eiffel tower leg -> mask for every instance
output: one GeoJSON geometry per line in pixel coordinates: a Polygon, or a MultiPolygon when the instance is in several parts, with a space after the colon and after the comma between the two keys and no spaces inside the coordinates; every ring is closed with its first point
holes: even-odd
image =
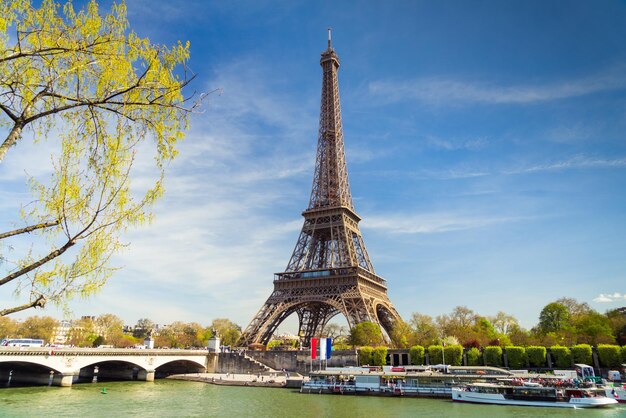
{"type": "Polygon", "coordinates": [[[351,328],[357,324],[367,321],[378,325],[381,329],[384,341],[390,343],[390,337],[394,322],[401,318],[395,309],[387,299],[387,301],[374,298],[369,298],[364,296],[347,299],[344,299],[345,312],[343,312],[347,319],[351,328]]]}
{"type": "Polygon", "coordinates": [[[303,339],[303,347],[309,347],[311,338],[321,335],[324,328],[330,319],[340,312],[333,306],[325,303],[307,303],[299,307],[296,312],[297,312],[299,319],[299,334],[303,339]]]}
{"type": "Polygon", "coordinates": [[[248,346],[254,343],[258,343],[266,345],[270,340],[273,334],[276,329],[284,319],[294,312],[293,306],[280,300],[276,300],[275,293],[266,302],[259,311],[242,334],[238,343],[239,346],[248,346]]]}

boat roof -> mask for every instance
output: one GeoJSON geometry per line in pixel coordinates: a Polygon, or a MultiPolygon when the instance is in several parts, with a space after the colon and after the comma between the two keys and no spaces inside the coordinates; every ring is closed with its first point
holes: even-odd
{"type": "Polygon", "coordinates": [[[399,366],[391,370],[382,371],[378,370],[372,370],[368,367],[359,367],[334,368],[326,370],[311,371],[310,376],[321,376],[325,377],[336,376],[377,376],[385,378],[437,377],[461,378],[466,377],[485,378],[508,378],[535,379],[539,378],[548,380],[555,379],[562,380],[564,376],[556,376],[551,374],[533,373],[525,372],[521,374],[518,370],[514,373],[505,369],[487,366],[449,366],[447,373],[442,370],[436,369],[425,369],[421,365],[417,371],[410,368],[416,366],[399,366]],[[401,372],[397,369],[405,369],[401,372]]]}

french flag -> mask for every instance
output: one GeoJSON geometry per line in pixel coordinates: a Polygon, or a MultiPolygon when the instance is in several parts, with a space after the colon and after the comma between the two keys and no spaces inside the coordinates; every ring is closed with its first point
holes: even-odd
{"type": "Polygon", "coordinates": [[[317,359],[317,353],[319,346],[319,358],[322,359],[326,359],[326,360],[331,358],[332,346],[332,338],[312,338],[310,346],[311,346],[311,359],[317,359]]]}

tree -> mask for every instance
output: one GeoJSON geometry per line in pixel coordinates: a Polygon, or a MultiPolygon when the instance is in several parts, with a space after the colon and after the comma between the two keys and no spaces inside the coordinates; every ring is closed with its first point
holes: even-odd
{"type": "Polygon", "coordinates": [[[391,342],[393,347],[398,348],[408,348],[415,340],[413,331],[410,325],[402,320],[403,319],[399,319],[394,322],[391,330],[390,335],[391,342]]]}
{"type": "Polygon", "coordinates": [[[440,334],[432,317],[415,311],[411,316],[411,318],[409,322],[413,329],[415,336],[416,343],[422,346],[428,346],[436,343],[440,334]]]}
{"type": "Polygon", "coordinates": [[[70,1],[62,7],[53,0],[43,0],[37,9],[29,0],[11,1],[1,0],[0,5],[0,133],[0,162],[19,150],[14,146],[24,140],[26,134],[53,147],[52,174],[48,179],[28,178],[35,200],[22,210],[20,227],[0,234],[4,252],[12,248],[7,239],[28,241],[29,252],[12,256],[16,261],[10,266],[5,261],[0,272],[0,286],[13,286],[18,301],[15,306],[0,307],[0,316],[35,307],[42,307],[48,302],[62,305],[75,295],[88,296],[101,288],[114,270],[109,263],[111,256],[123,248],[119,235],[129,227],[147,222],[151,219],[150,207],[163,192],[162,181],[166,164],[176,156],[176,147],[188,126],[188,115],[194,108],[183,95],[183,89],[194,78],[184,66],[189,57],[189,43],[168,48],[152,44],[128,29],[125,3],[114,4],[109,14],[101,15],[95,0],[91,0],[82,10],[75,11],[70,1]],[[155,180],[143,188],[130,188],[131,171],[140,144],[146,140],[154,141],[155,180]]]}
{"type": "Polygon", "coordinates": [[[36,316],[31,316],[19,324],[17,332],[22,338],[33,338],[42,339],[47,343],[51,343],[54,339],[56,329],[59,325],[59,321],[51,317],[46,316],[42,317],[36,316]]]}
{"type": "Polygon", "coordinates": [[[326,337],[335,340],[345,337],[348,333],[347,328],[335,323],[328,323],[324,328],[322,334],[326,337]]]}
{"type": "Polygon", "coordinates": [[[589,313],[593,310],[586,302],[579,303],[576,299],[572,298],[562,297],[554,302],[562,305],[566,307],[569,314],[571,318],[575,318],[589,313]]]}
{"type": "Polygon", "coordinates": [[[353,327],[350,332],[350,343],[355,346],[373,346],[378,345],[383,343],[382,333],[379,326],[371,322],[366,321],[358,324],[353,327]]]}
{"type": "MultiPolygon", "coordinates": [[[[608,318],[614,335],[615,335],[617,343],[623,346],[626,346],[626,311],[625,307],[620,309],[615,309],[607,311],[606,315],[608,318]]],[[[624,361],[626,362],[626,358],[624,361]]]]}
{"type": "Polygon", "coordinates": [[[566,306],[556,302],[552,302],[544,307],[541,312],[539,318],[539,328],[542,333],[557,332],[563,329],[568,324],[569,318],[569,312],[566,306]]]}
{"type": "Polygon", "coordinates": [[[100,335],[96,337],[92,344],[92,346],[97,348],[98,347],[101,345],[107,344],[105,338],[101,335],[100,335]]]}
{"type": "Polygon", "coordinates": [[[84,317],[79,320],[73,322],[67,339],[67,343],[73,346],[84,347],[91,347],[98,336],[96,329],[96,325],[94,321],[91,317],[84,317]]]}
{"type": "Polygon", "coordinates": [[[504,311],[500,311],[493,317],[489,318],[489,319],[495,330],[499,333],[508,335],[519,328],[519,324],[516,318],[503,312],[504,311]]]}
{"type": "Polygon", "coordinates": [[[18,326],[17,322],[11,318],[7,317],[0,317],[0,340],[6,338],[14,337],[16,335],[18,326]]]}
{"type": "Polygon", "coordinates": [[[98,330],[107,342],[109,344],[117,347],[123,344],[124,338],[123,330],[124,326],[123,320],[114,314],[104,314],[96,318],[95,323],[98,330]]]}
{"type": "Polygon", "coordinates": [[[601,343],[614,343],[615,341],[611,326],[611,322],[607,316],[599,313],[594,310],[589,310],[588,312],[579,315],[573,320],[573,324],[577,337],[578,343],[584,343],[593,345],[597,345],[601,343]]]}
{"type": "Polygon", "coordinates": [[[469,340],[477,338],[476,331],[472,329],[475,324],[478,317],[474,311],[464,306],[456,306],[450,315],[439,315],[436,319],[441,335],[452,335],[457,337],[460,341],[465,342],[469,340]]]}
{"type": "Polygon", "coordinates": [[[231,346],[236,345],[241,335],[241,327],[228,319],[224,318],[218,318],[213,320],[210,326],[211,329],[216,331],[220,338],[223,345],[227,345],[231,346]]]}
{"type": "Polygon", "coordinates": [[[152,333],[154,326],[154,322],[147,318],[142,318],[137,321],[137,323],[134,328],[133,333],[133,337],[140,339],[144,339],[152,333]]]}

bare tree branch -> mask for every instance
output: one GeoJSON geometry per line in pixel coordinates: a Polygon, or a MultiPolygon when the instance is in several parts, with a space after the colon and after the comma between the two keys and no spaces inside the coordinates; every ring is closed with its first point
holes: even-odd
{"type": "Polygon", "coordinates": [[[11,308],[0,310],[0,316],[2,316],[32,308],[40,307],[44,307],[46,302],[46,298],[42,295],[41,295],[34,300],[34,301],[21,305],[11,308]]]}
{"type": "Polygon", "coordinates": [[[0,233],[0,240],[8,237],[17,235],[25,233],[29,233],[35,230],[42,229],[54,226],[59,225],[60,221],[56,219],[56,221],[47,222],[33,225],[26,227],[3,233],[0,233]]]}
{"type": "Polygon", "coordinates": [[[0,286],[1,286],[41,266],[51,260],[61,255],[77,242],[74,240],[68,240],[66,244],[59,248],[51,252],[47,255],[39,260],[17,271],[6,276],[0,280],[0,286]]]}

